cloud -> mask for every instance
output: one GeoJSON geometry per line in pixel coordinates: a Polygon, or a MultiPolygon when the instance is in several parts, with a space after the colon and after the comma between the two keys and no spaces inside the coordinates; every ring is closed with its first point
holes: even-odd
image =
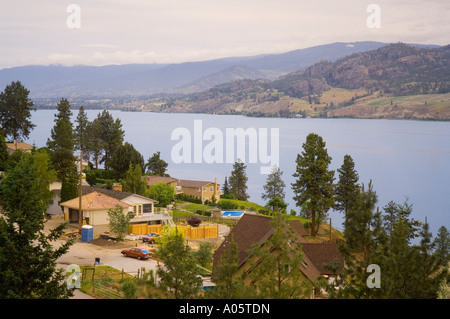
{"type": "Polygon", "coordinates": [[[127,0],[80,0],[74,1],[81,9],[81,29],[69,29],[66,24],[68,3],[55,0],[41,1],[22,0],[2,2],[0,13],[0,38],[2,59],[0,67],[29,64],[92,64],[97,65],[131,63],[174,63],[203,60],[231,56],[243,56],[283,52],[333,42],[348,42],[368,40],[387,42],[411,42],[443,45],[450,43],[450,25],[447,20],[450,13],[450,0],[423,1],[415,0],[324,0],[320,1],[312,0],[299,1],[285,0],[189,0],[155,0],[149,1],[127,0]],[[381,28],[375,30],[366,28],[367,6],[376,2],[381,8],[381,28]]]}

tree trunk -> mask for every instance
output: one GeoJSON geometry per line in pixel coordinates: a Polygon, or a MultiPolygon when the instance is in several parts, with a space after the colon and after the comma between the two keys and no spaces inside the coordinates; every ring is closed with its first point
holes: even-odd
{"type": "Polygon", "coordinates": [[[312,223],[311,224],[311,236],[314,237],[316,236],[315,223],[315,211],[316,210],[312,209],[311,214],[312,223]]]}

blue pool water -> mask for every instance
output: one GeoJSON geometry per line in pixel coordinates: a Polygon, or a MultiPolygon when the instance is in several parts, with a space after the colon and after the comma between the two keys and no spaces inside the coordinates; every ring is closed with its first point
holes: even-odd
{"type": "Polygon", "coordinates": [[[226,211],[222,213],[222,216],[225,217],[238,217],[240,216],[245,212],[241,211],[226,211]]]}

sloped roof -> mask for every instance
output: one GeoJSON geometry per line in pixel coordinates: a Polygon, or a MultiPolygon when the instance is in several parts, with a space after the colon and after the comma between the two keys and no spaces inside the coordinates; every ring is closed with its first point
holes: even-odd
{"type": "MultiPolygon", "coordinates": [[[[94,191],[81,197],[81,210],[102,210],[107,209],[114,208],[118,205],[127,208],[132,206],[119,200],[104,194],[94,191]]],[[[74,209],[79,209],[79,197],[78,197],[62,203],[61,202],[60,206],[68,207],[74,209]]]]}
{"type": "Polygon", "coordinates": [[[145,180],[148,186],[150,186],[159,183],[169,183],[175,182],[179,181],[175,178],[170,177],[154,176],[145,176],[145,180]]]}
{"type": "MultiPolygon", "coordinates": [[[[18,142],[17,145],[17,150],[31,150],[33,149],[33,145],[27,144],[29,143],[22,142],[18,142]]],[[[7,147],[14,150],[16,149],[15,143],[6,143],[7,147]]]]}
{"type": "Polygon", "coordinates": [[[151,202],[156,203],[157,203],[157,201],[140,195],[129,192],[126,192],[115,190],[90,186],[82,186],[82,194],[88,194],[94,192],[96,192],[101,193],[114,198],[118,200],[122,201],[131,196],[135,196],[140,197],[146,199],[151,202]]]}
{"type": "MultiPolygon", "coordinates": [[[[249,256],[249,250],[254,243],[263,244],[274,232],[271,222],[271,218],[266,216],[249,214],[243,216],[232,230],[218,249],[214,252],[214,264],[218,264],[221,255],[227,250],[229,244],[232,240],[238,245],[238,264],[240,268],[249,256]]],[[[341,266],[340,270],[342,269],[343,259],[337,248],[337,244],[307,243],[306,239],[302,237],[308,234],[299,220],[293,220],[291,225],[299,236],[299,241],[302,246],[304,254],[304,263],[301,267],[301,271],[311,280],[315,280],[319,275],[332,274],[323,267],[323,263],[328,263],[337,258],[340,262],[341,266]]]]}
{"type": "Polygon", "coordinates": [[[340,266],[337,273],[341,272],[343,268],[344,260],[338,249],[339,244],[335,243],[303,243],[302,248],[304,252],[309,258],[320,272],[323,275],[331,275],[335,274],[334,272],[324,267],[324,264],[332,262],[333,260],[337,260],[339,262],[340,266]]]}
{"type": "Polygon", "coordinates": [[[183,187],[192,187],[197,188],[202,187],[215,182],[208,181],[204,181],[186,180],[177,180],[177,185],[183,187]]]}

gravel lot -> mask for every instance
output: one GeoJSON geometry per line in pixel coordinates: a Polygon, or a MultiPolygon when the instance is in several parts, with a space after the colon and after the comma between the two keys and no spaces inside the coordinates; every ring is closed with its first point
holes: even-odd
{"type": "MultiPolygon", "coordinates": [[[[156,272],[158,262],[152,259],[140,260],[133,258],[124,257],[121,253],[122,249],[136,246],[149,248],[151,250],[157,247],[152,245],[143,244],[141,240],[127,240],[123,242],[118,242],[106,240],[99,238],[89,242],[83,242],[78,238],[74,244],[70,248],[67,254],[63,255],[58,261],[58,265],[65,269],[71,264],[75,264],[80,266],[85,265],[93,265],[96,258],[100,258],[101,263],[129,273],[136,274],[141,267],[145,267],[146,271],[152,269],[156,272]]],[[[229,232],[228,226],[219,225],[219,238],[194,240],[188,240],[188,244],[195,250],[203,240],[211,243],[215,251],[222,242],[224,236],[229,232]]],[[[58,225],[63,222],[62,218],[54,217],[46,222],[45,231],[55,228],[58,225]]],[[[76,299],[83,298],[91,298],[79,291],[74,298],[76,299]]],[[[77,226],[71,224],[65,232],[77,231],[77,226]]],[[[66,240],[60,239],[55,242],[55,246],[63,244],[66,240]]],[[[205,277],[205,283],[209,283],[209,279],[205,277]]]]}

